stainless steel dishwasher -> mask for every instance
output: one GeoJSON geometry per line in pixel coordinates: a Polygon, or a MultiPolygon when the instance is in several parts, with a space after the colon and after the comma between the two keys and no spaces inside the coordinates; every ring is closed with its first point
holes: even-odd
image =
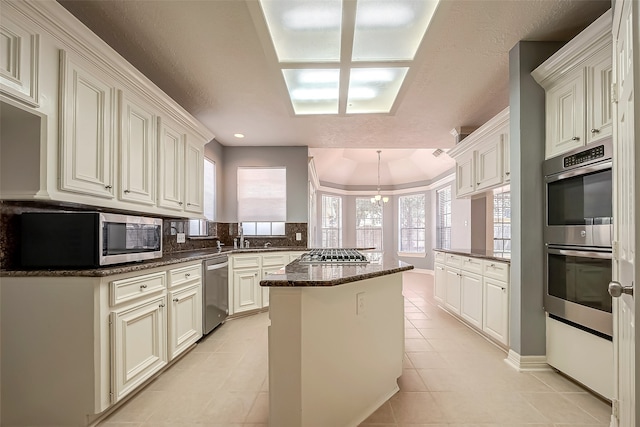
{"type": "Polygon", "coordinates": [[[229,313],[228,306],[228,255],[221,255],[204,261],[204,267],[205,277],[203,289],[203,334],[205,335],[209,333],[220,324],[224,323],[229,313]]]}

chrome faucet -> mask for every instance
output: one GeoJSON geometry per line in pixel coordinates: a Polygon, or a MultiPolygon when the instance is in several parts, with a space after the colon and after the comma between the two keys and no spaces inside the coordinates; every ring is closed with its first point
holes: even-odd
{"type": "Polygon", "coordinates": [[[271,243],[270,242],[266,242],[264,245],[264,248],[267,248],[271,246],[271,243]]]}

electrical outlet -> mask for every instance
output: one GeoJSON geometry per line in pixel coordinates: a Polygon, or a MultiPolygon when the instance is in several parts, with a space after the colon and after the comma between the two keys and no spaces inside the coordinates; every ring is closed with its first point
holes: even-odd
{"type": "Polygon", "coordinates": [[[296,239],[297,241],[301,241],[302,239],[301,233],[296,233],[296,239]]]}
{"type": "Polygon", "coordinates": [[[356,294],[356,315],[360,316],[364,314],[366,306],[365,301],[365,293],[363,292],[359,292],[361,293],[356,294]]]}
{"type": "Polygon", "coordinates": [[[185,233],[177,233],[177,243],[185,243],[186,239],[185,233]]]}

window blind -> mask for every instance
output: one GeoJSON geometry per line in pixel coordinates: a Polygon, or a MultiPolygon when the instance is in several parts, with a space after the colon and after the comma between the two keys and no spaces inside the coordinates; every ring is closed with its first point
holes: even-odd
{"type": "Polygon", "coordinates": [[[237,171],[238,215],[239,221],[286,221],[286,168],[276,167],[271,168],[249,167],[239,167],[237,171]]]}

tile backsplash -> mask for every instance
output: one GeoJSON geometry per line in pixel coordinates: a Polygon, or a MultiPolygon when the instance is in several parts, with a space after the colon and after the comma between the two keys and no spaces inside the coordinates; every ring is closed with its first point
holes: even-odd
{"type": "MultiPolygon", "coordinates": [[[[106,211],[108,210],[73,204],[55,204],[43,202],[26,202],[0,201],[0,269],[12,270],[20,268],[20,214],[24,212],[43,211],[106,211]]],[[[163,253],[167,254],[185,251],[213,248],[217,247],[218,240],[227,247],[233,247],[233,240],[237,235],[237,223],[208,222],[209,237],[187,238],[184,243],[177,243],[177,233],[188,233],[189,219],[180,219],[163,217],[163,253]]],[[[271,237],[245,237],[250,243],[250,247],[262,247],[268,242],[274,247],[296,247],[307,248],[307,223],[285,223],[285,236],[271,237]],[[295,240],[296,233],[300,233],[303,238],[299,241],[295,240]]],[[[136,214],[131,212],[111,211],[115,213],[136,214]]]]}

